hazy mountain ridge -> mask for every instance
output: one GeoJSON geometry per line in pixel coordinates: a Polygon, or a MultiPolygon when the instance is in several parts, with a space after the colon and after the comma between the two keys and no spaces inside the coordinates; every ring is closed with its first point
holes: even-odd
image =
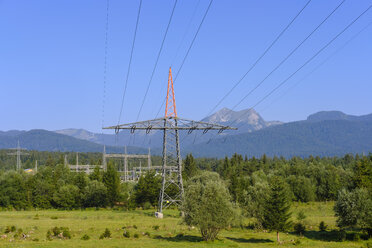
{"type": "Polygon", "coordinates": [[[230,135],[225,138],[213,139],[208,143],[198,144],[186,147],[183,152],[191,152],[197,156],[219,157],[230,156],[236,152],[244,155],[253,156],[260,156],[264,154],[271,156],[275,155],[288,157],[295,156],[307,156],[311,155],[328,156],[341,156],[347,153],[367,153],[372,152],[372,115],[355,116],[347,115],[338,111],[322,111],[309,116],[307,120],[287,123],[280,125],[269,127],[253,132],[236,135],[230,135]]]}
{"type": "MultiPolygon", "coordinates": [[[[69,129],[57,130],[56,133],[67,135],[77,138],[101,144],[105,143],[106,145],[121,146],[127,145],[130,139],[132,141],[131,145],[144,147],[145,146],[149,146],[153,148],[160,147],[162,146],[162,133],[158,131],[152,131],[149,135],[142,131],[136,131],[136,138],[130,138],[131,134],[127,131],[120,132],[119,134],[101,134],[95,133],[82,129],[75,129],[71,128],[69,129]],[[149,142],[151,137],[151,143],[149,142]]],[[[230,125],[232,122],[234,127],[238,126],[240,128],[236,131],[226,131],[222,134],[225,135],[240,133],[249,132],[276,125],[283,124],[279,121],[271,121],[267,122],[253,109],[249,109],[238,111],[234,111],[227,108],[223,108],[215,113],[201,120],[204,121],[224,125],[230,125]]],[[[202,135],[202,132],[198,131],[194,131],[193,134],[198,133],[197,143],[205,142],[215,135],[215,133],[211,132],[202,135]]],[[[190,138],[186,139],[183,139],[183,146],[187,146],[193,144],[194,138],[190,138]]]]}
{"type": "MultiPolygon", "coordinates": [[[[306,120],[287,123],[276,122],[266,122],[253,110],[243,110],[247,118],[240,118],[242,113],[236,112],[225,108],[202,120],[228,125],[235,119],[235,124],[241,123],[246,126],[245,132],[241,130],[237,131],[223,132],[222,138],[211,131],[206,134],[197,135],[194,143],[195,131],[185,140],[181,134],[181,149],[183,155],[190,152],[197,156],[221,157],[235,153],[252,156],[260,156],[265,153],[271,156],[307,156],[312,155],[327,156],[342,155],[346,153],[367,153],[372,151],[372,114],[359,116],[348,115],[338,111],[323,111],[310,115],[306,120]]],[[[108,152],[123,152],[123,146],[128,144],[130,132],[122,132],[117,135],[113,134],[97,134],[81,129],[65,129],[54,132],[43,130],[20,131],[14,130],[4,132],[0,131],[0,149],[15,148],[19,139],[22,147],[33,150],[58,151],[101,152],[103,139],[109,144],[115,144],[107,147],[108,152]]],[[[136,132],[136,136],[131,138],[135,141],[134,145],[143,147],[152,146],[152,154],[161,154],[161,132],[153,132],[148,136],[143,132],[136,132]]],[[[147,148],[130,147],[128,152],[135,153],[147,153],[147,148]]]]}
{"type": "Polygon", "coordinates": [[[309,116],[308,115],[307,121],[316,122],[316,121],[333,120],[339,120],[358,121],[372,121],[372,114],[358,116],[352,115],[348,115],[340,111],[322,111],[318,112],[309,116]]]}
{"type": "MultiPolygon", "coordinates": [[[[21,147],[29,150],[50,151],[58,151],[65,152],[69,151],[76,152],[103,152],[103,145],[88,141],[80,139],[75,138],[67,135],[60,134],[50,131],[38,129],[27,131],[20,131],[16,136],[14,131],[10,132],[2,132],[2,135],[0,137],[0,149],[7,149],[16,147],[19,140],[21,147]]],[[[128,147],[128,153],[147,153],[147,149],[135,147],[128,147]]],[[[124,152],[122,147],[107,146],[106,148],[107,152],[124,152]]]]}

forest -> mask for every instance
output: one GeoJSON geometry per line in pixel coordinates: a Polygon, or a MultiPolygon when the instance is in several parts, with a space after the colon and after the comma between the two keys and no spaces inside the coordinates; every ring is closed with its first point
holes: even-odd
{"type": "MultiPolygon", "coordinates": [[[[193,226],[199,226],[201,222],[195,222],[197,218],[189,218],[192,211],[199,211],[197,216],[202,216],[202,208],[194,208],[206,200],[205,205],[210,204],[210,198],[217,199],[220,193],[222,201],[218,203],[226,213],[231,213],[230,217],[222,221],[221,226],[203,232],[200,227],[202,236],[207,240],[215,239],[219,231],[231,225],[238,225],[233,220],[242,217],[254,219],[250,225],[256,229],[262,230],[266,229],[280,231],[292,230],[302,234],[306,228],[302,221],[303,217],[298,216],[296,221],[291,221],[290,206],[296,202],[306,203],[311,202],[335,202],[334,211],[340,231],[355,230],[367,240],[372,234],[372,155],[354,155],[348,154],[342,157],[293,157],[289,159],[282,157],[243,157],[237,154],[223,159],[195,158],[189,153],[183,161],[183,179],[185,186],[185,205],[182,210],[186,212],[185,222],[193,226]],[[207,196],[202,195],[208,187],[218,193],[207,196]],[[275,220],[269,218],[276,212],[275,220]]],[[[156,210],[161,184],[161,175],[151,171],[141,176],[137,182],[121,182],[118,170],[122,163],[117,160],[109,160],[107,171],[103,171],[97,166],[91,174],[71,171],[64,164],[64,155],[68,156],[72,165],[74,161],[75,153],[45,152],[31,152],[23,161],[23,168],[32,168],[35,161],[39,160],[38,173],[18,172],[14,170],[15,158],[7,155],[6,151],[0,151],[0,209],[5,210],[58,209],[63,210],[102,208],[120,209],[124,211],[137,209],[156,210]]],[[[80,163],[101,164],[101,153],[81,153],[79,159],[80,163]]],[[[160,157],[152,157],[153,163],[160,163],[160,157]]],[[[168,194],[172,194],[172,188],[168,188],[168,194]]],[[[211,220],[201,220],[202,223],[207,223],[211,220]]],[[[215,206],[207,206],[210,210],[215,206]]]]}

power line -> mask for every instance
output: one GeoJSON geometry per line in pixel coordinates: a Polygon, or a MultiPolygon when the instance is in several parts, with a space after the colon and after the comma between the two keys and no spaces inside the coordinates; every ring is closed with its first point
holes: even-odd
{"type": "MultiPolygon", "coordinates": [[[[307,37],[300,42],[280,63],[257,84],[254,88],[250,91],[236,104],[232,107],[232,110],[237,109],[235,108],[239,105],[250,95],[261,85],[282,65],[313,35],[336,11],[346,0],[343,0],[323,19],[321,23],[316,26],[307,36],[307,37]]],[[[301,12],[302,12],[309,3],[308,1],[307,3],[283,31],[282,31],[280,35],[284,33],[284,32],[301,12]]],[[[233,86],[232,90],[229,91],[225,96],[229,95],[232,91],[241,81],[237,81],[239,82],[233,86]]],[[[222,102],[225,97],[223,99],[218,102],[218,103],[213,109],[207,116],[209,116],[214,109],[222,102]]],[[[279,35],[277,39],[273,42],[274,44],[276,40],[280,38],[281,37],[279,35]]],[[[264,55],[268,49],[263,53],[264,55]]],[[[250,69],[249,69],[247,73],[246,72],[247,75],[250,69]]],[[[241,80],[246,76],[244,75],[242,79],[241,80]]],[[[195,132],[195,136],[197,135],[195,132]]],[[[256,62],[259,61],[258,59],[256,62]]]]}
{"type": "MultiPolygon", "coordinates": [[[[296,74],[316,57],[325,49],[332,43],[349,28],[361,17],[367,12],[371,9],[372,5],[370,5],[370,6],[351,22],[342,30],[327,43],[320,49],[311,57],[295,71],[279,84],[272,90],[262,98],[254,105],[249,109],[251,109],[255,108],[258,105],[271,95],[279,88],[283,85],[296,74]]],[[[230,123],[231,126],[235,123],[237,119],[230,123]]],[[[248,111],[243,113],[240,117],[244,116],[248,111]]]]}
{"type": "Polygon", "coordinates": [[[333,10],[330,14],[328,14],[326,18],[314,29],[310,32],[308,36],[303,40],[286,56],[270,73],[266,75],[264,79],[262,80],[237,103],[233,106],[232,110],[236,109],[237,105],[238,106],[250,95],[260,86],[265,82],[267,78],[268,78],[282,65],[301,47],[320,27],[329,19],[346,0],[342,0],[340,4],[335,8],[333,10]]]}
{"type": "MultiPolygon", "coordinates": [[[[104,59],[103,78],[103,89],[102,108],[101,119],[102,129],[104,126],[105,114],[106,89],[107,77],[107,61],[108,45],[108,41],[109,21],[109,7],[110,1],[108,0],[106,2],[106,14],[105,33],[104,53],[104,59]]],[[[102,135],[103,138],[103,144],[104,142],[104,136],[102,135]]],[[[102,133],[103,135],[103,128],[101,132],[101,135],[102,133]]]]}
{"type": "Polygon", "coordinates": [[[277,98],[264,107],[260,112],[264,111],[274,103],[278,101],[279,100],[296,87],[302,82],[316,71],[333,57],[342,50],[350,43],[356,38],[364,31],[369,27],[371,26],[372,22],[370,22],[359,31],[334,52],[324,60],[320,63],[311,71],[302,78],[299,80],[290,88],[277,98]]]}
{"type": "MultiPolygon", "coordinates": [[[[178,70],[173,82],[175,83],[177,79],[190,52],[201,28],[212,4],[214,0],[210,0],[209,4],[198,27],[196,32],[188,49],[183,59],[179,69],[178,70]]],[[[155,118],[157,118],[165,102],[166,98],[165,97],[157,113],[155,118]]]]}
{"type": "Polygon", "coordinates": [[[198,0],[198,1],[194,9],[191,17],[188,23],[184,33],[179,44],[172,61],[171,64],[171,68],[174,63],[174,62],[177,57],[183,43],[190,29],[192,21],[193,21],[197,10],[201,0],[198,0]]]}
{"type": "Polygon", "coordinates": [[[126,77],[125,85],[122,98],[120,112],[118,122],[118,126],[120,123],[122,114],[123,106],[127,88],[129,76],[132,60],[135,43],[137,32],[140,15],[142,4],[142,0],[140,0],[137,16],[135,28],[134,35],[132,43],[131,51],[129,61],[126,77]]]}
{"type": "Polygon", "coordinates": [[[175,9],[177,4],[177,0],[175,0],[171,14],[169,19],[168,24],[166,28],[166,31],[163,38],[158,54],[156,60],[150,79],[148,83],[147,88],[142,101],[137,117],[136,120],[137,122],[139,118],[141,112],[146,98],[152,81],[154,75],[156,70],[159,59],[161,54],[166,37],[172,20],[175,9]]]}
{"type": "Polygon", "coordinates": [[[216,109],[232,92],[244,79],[255,67],[259,62],[267,53],[274,45],[287,30],[294,22],[297,18],[305,9],[310,3],[313,0],[309,0],[301,9],[292,19],[287,25],[278,35],[265,50],[256,60],[251,66],[243,75],[234,85],[218,102],[211,110],[207,115],[208,116],[212,114],[216,109]]]}

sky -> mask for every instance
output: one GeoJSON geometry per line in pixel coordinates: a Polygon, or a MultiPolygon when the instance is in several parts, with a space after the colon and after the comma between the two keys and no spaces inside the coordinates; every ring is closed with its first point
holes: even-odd
{"type": "MultiPolygon", "coordinates": [[[[136,20],[139,0],[110,0],[109,10],[106,83],[104,88],[106,0],[0,0],[0,32],[1,36],[0,57],[0,97],[1,115],[0,130],[13,130],[81,128],[100,133],[102,126],[116,125],[118,121],[136,20]]],[[[305,4],[309,0],[234,0],[214,0],[212,5],[181,71],[180,66],[210,0],[178,0],[171,25],[139,120],[154,119],[165,97],[169,66],[175,74],[180,73],[174,85],[178,115],[183,118],[199,120],[205,117],[217,103],[242,76],[305,4]]],[[[371,9],[314,59],[274,93],[255,108],[265,120],[278,120],[286,122],[305,119],[310,114],[324,110],[339,110],[349,114],[359,115],[372,113],[372,45],[372,24],[372,9],[371,9]]],[[[126,95],[120,123],[135,122],[175,0],[143,0],[126,95]]],[[[342,0],[313,0],[266,55],[219,107],[231,108],[252,89],[284,58],[339,4],[342,0]]],[[[255,91],[234,110],[250,108],[312,56],[355,18],[372,4],[371,0],[346,0],[342,6],[275,72],[255,91]]],[[[160,115],[165,115],[162,108],[160,115]]]]}

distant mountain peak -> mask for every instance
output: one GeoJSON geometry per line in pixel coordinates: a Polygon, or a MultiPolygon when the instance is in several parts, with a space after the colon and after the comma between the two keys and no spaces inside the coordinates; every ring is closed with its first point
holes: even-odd
{"type": "Polygon", "coordinates": [[[221,109],[213,114],[203,119],[203,121],[208,122],[217,123],[227,125],[233,123],[234,126],[240,125],[242,127],[238,128],[242,131],[250,131],[257,130],[273,125],[277,124],[281,124],[281,122],[266,122],[255,110],[251,108],[238,111],[235,111],[225,107],[221,109]]]}
{"type": "Polygon", "coordinates": [[[372,114],[366,115],[357,116],[355,115],[349,115],[344,113],[340,111],[321,111],[308,116],[307,121],[314,122],[335,120],[339,120],[358,121],[372,121],[372,114]]]}
{"type": "Polygon", "coordinates": [[[318,112],[308,116],[307,120],[310,121],[314,121],[333,120],[347,120],[350,116],[340,111],[322,111],[318,112]]]}

